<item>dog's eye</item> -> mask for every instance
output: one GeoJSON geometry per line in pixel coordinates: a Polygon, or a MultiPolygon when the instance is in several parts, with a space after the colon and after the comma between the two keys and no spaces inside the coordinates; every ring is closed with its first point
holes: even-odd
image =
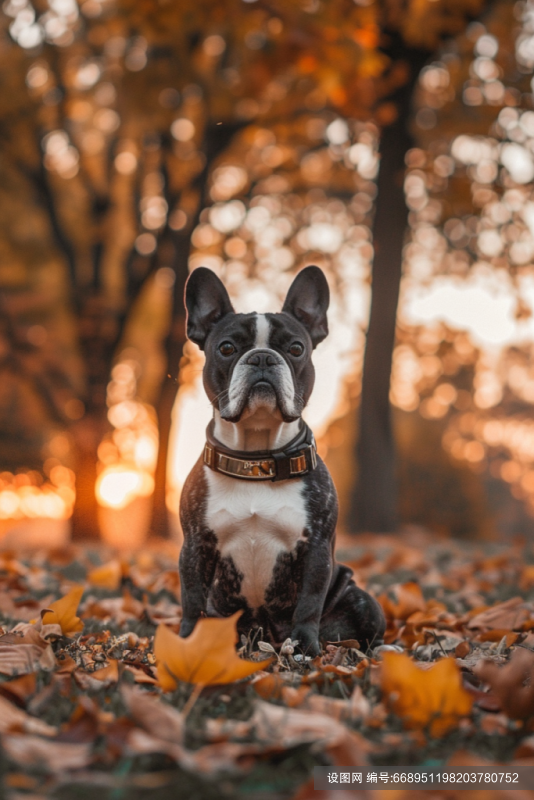
{"type": "Polygon", "coordinates": [[[304,348],[302,344],[298,342],[294,342],[289,349],[290,354],[296,357],[300,356],[304,353],[304,348]]]}
{"type": "Polygon", "coordinates": [[[224,342],[219,346],[219,350],[222,355],[225,356],[230,356],[234,354],[235,352],[235,347],[229,342],[224,342]]]}

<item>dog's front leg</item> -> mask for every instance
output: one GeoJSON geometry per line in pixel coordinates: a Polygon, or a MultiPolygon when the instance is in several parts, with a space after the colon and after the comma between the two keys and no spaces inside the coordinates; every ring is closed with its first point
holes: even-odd
{"type": "Polygon", "coordinates": [[[184,543],[180,555],[179,568],[181,587],[182,610],[183,614],[179,634],[183,638],[189,636],[200,616],[205,616],[208,593],[212,582],[217,560],[217,552],[215,544],[215,538],[211,532],[207,531],[193,535],[188,535],[184,530],[184,543]]]}
{"type": "Polygon", "coordinates": [[[321,652],[319,641],[319,628],[325,600],[331,579],[333,567],[333,561],[330,541],[310,534],[310,538],[304,564],[304,578],[302,588],[293,617],[293,624],[291,636],[292,640],[298,640],[300,649],[307,655],[314,657],[321,652]]]}

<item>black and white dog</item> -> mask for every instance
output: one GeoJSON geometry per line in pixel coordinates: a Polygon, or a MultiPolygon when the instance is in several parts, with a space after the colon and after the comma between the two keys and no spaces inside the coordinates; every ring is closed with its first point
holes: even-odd
{"type": "Polygon", "coordinates": [[[386,622],[379,604],[351,580],[352,570],[334,561],[334,544],[338,508],[336,492],[327,468],[317,455],[313,435],[301,417],[314,385],[313,349],[327,336],[328,285],[320,268],[311,265],[300,272],[291,285],[281,313],[235,313],[224,285],[209,268],[195,268],[186,285],[187,336],[205,352],[204,386],[215,411],[208,429],[205,450],[186,480],[181,499],[180,516],[185,540],[180,558],[180,570],[183,612],[180,635],[187,638],[201,616],[226,616],[243,609],[237,628],[243,633],[261,626],[264,638],[277,645],[290,636],[306,654],[314,656],[320,652],[319,642],[356,638],[362,646],[381,643],[386,622]]]}

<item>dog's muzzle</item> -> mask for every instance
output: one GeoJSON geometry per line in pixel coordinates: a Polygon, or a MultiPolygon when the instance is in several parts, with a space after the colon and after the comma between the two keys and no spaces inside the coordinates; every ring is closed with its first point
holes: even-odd
{"type": "Polygon", "coordinates": [[[204,450],[203,459],[205,464],[214,471],[242,480],[263,481],[269,480],[274,482],[303,477],[317,468],[317,449],[312,431],[305,423],[297,436],[283,448],[271,451],[260,451],[248,452],[231,450],[225,447],[213,437],[213,422],[211,422],[206,431],[207,440],[204,450]]]}

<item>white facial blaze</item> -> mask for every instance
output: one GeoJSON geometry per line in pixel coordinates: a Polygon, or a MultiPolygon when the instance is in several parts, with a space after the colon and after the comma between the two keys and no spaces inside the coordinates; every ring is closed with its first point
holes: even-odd
{"type": "Polygon", "coordinates": [[[268,348],[270,332],[270,324],[265,314],[256,314],[256,338],[254,347],[264,349],[268,348]]]}
{"type": "MultiPolygon", "coordinates": [[[[269,347],[271,328],[269,320],[265,314],[255,314],[256,325],[254,346],[241,357],[233,372],[228,392],[228,404],[224,416],[232,417],[238,415],[246,402],[251,389],[250,378],[250,366],[246,362],[256,350],[270,350],[277,363],[269,368],[269,374],[274,383],[276,394],[283,407],[283,412],[292,415],[296,413],[295,396],[295,390],[292,373],[287,363],[281,355],[269,347]]],[[[253,413],[259,408],[257,400],[248,409],[253,413]]],[[[273,405],[271,411],[275,410],[273,405]]]]}

